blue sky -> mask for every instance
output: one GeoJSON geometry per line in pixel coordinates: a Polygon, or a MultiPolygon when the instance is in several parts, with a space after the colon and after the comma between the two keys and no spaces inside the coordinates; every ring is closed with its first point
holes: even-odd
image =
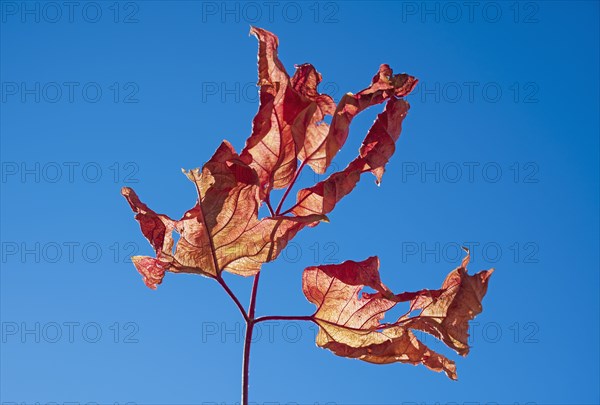
{"type": "MultiPolygon", "coordinates": [[[[156,292],[146,288],[127,257],[151,252],[118,189],[131,185],[153,209],[177,217],[194,204],[195,189],[179,170],[203,165],[224,138],[241,150],[256,110],[256,40],[247,35],[251,24],[271,30],[280,37],[280,57],[290,72],[295,64],[310,62],[324,75],[324,89],[336,97],[365,88],[381,62],[418,77],[422,83],[408,99],[412,106],[396,151],[379,188],[369,176],[330,215],[331,222],[302,232],[278,261],[265,266],[258,298],[257,314],[306,315],[314,310],[301,293],[301,271],[309,265],[380,256],[383,281],[396,291],[438,287],[447,273],[459,264],[458,245],[472,246],[471,272],[495,267],[482,313],[471,327],[472,352],[462,359],[428,338],[425,342],[458,361],[458,383],[424,368],[401,364],[378,366],[338,357],[315,346],[313,325],[281,322],[263,326],[252,351],[250,400],[257,403],[400,403],[599,404],[599,189],[598,2],[591,2],[438,2],[230,2],[81,2],[77,4],[1,1],[1,141],[1,316],[0,403],[89,403],[182,404],[238,402],[243,328],[238,312],[215,282],[196,276],[170,274],[156,292]]],[[[375,107],[355,120],[347,145],[334,162],[341,168],[351,159],[379,109],[375,107]]],[[[250,279],[227,278],[244,303],[248,301],[250,279]]],[[[307,171],[302,181],[319,180],[307,171]]]]}

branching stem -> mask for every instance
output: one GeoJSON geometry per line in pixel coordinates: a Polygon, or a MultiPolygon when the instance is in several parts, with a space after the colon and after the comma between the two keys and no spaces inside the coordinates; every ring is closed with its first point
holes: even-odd
{"type": "Polygon", "coordinates": [[[245,310],[239,300],[220,275],[216,279],[236,305],[245,320],[246,326],[243,354],[242,370],[241,405],[248,405],[249,374],[250,354],[251,345],[252,341],[253,329],[256,324],[260,322],[280,320],[299,321],[314,321],[313,316],[262,316],[255,319],[256,302],[260,277],[260,272],[254,276],[252,289],[248,311],[245,310]]]}
{"type": "Polygon", "coordinates": [[[223,279],[220,275],[216,278],[217,281],[223,288],[236,305],[237,306],[245,321],[248,322],[250,318],[249,317],[244,308],[236,296],[223,279]]]}
{"type": "Polygon", "coordinates": [[[266,203],[267,206],[269,210],[271,216],[274,217],[275,215],[275,211],[274,211],[272,206],[270,202],[270,196],[267,196],[266,203]]]}

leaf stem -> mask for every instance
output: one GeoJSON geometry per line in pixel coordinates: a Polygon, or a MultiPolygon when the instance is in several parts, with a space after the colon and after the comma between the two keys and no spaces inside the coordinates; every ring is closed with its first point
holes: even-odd
{"type": "Polygon", "coordinates": [[[280,320],[301,321],[311,321],[315,322],[313,316],[261,316],[263,317],[256,318],[253,323],[256,323],[268,321],[280,320]]]}
{"type": "Polygon", "coordinates": [[[255,310],[256,299],[258,290],[258,288],[260,277],[261,272],[258,272],[254,277],[251,295],[250,301],[249,312],[248,312],[250,320],[254,320],[255,310]]]}
{"type": "MultiPolygon", "coordinates": [[[[279,215],[284,216],[291,212],[303,202],[310,194],[306,194],[303,198],[295,203],[295,204],[285,211],[279,214],[279,215]]],[[[370,171],[369,169],[365,169],[361,171],[360,174],[370,171]]],[[[331,177],[330,175],[328,178],[316,184],[322,183],[331,177]]],[[[337,172],[340,173],[342,172],[337,172]]]]}
{"type": "Polygon", "coordinates": [[[302,170],[305,166],[308,160],[308,158],[301,163],[301,164],[297,170],[293,178],[281,199],[278,205],[276,211],[276,213],[278,216],[282,208],[283,204],[290,192],[298,178],[302,170]]]}
{"type": "Polygon", "coordinates": [[[248,405],[248,398],[249,376],[249,368],[250,352],[254,322],[250,320],[247,322],[246,329],[244,347],[243,355],[242,374],[242,390],[241,405],[248,405]]]}
{"type": "Polygon", "coordinates": [[[265,201],[271,215],[273,218],[275,215],[275,211],[274,211],[272,206],[270,202],[270,198],[271,197],[267,196],[266,201],[265,201]]]}
{"type": "Polygon", "coordinates": [[[253,327],[256,322],[254,318],[255,312],[256,300],[261,272],[259,272],[254,277],[248,313],[248,317],[246,319],[246,330],[243,354],[242,375],[242,390],[241,405],[248,405],[249,372],[250,352],[252,339],[253,327]]]}
{"type": "Polygon", "coordinates": [[[308,196],[308,194],[307,194],[299,201],[298,201],[291,207],[282,213],[280,215],[284,216],[291,212],[305,200],[308,196]]]}
{"type": "Polygon", "coordinates": [[[234,302],[238,308],[240,312],[244,318],[244,320],[248,323],[250,319],[244,308],[238,299],[233,292],[229,287],[224,280],[221,275],[220,275],[216,277],[217,282],[220,284],[229,296],[234,302]]]}

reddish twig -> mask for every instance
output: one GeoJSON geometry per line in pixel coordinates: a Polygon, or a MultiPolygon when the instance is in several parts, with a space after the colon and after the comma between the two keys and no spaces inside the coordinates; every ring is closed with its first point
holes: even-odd
{"type": "Polygon", "coordinates": [[[313,316],[261,316],[263,317],[256,318],[254,322],[255,323],[263,322],[268,321],[282,320],[297,321],[311,321],[315,322],[313,316]]]}
{"type": "Polygon", "coordinates": [[[233,292],[225,282],[221,276],[219,275],[216,279],[217,281],[223,288],[229,296],[234,302],[238,308],[244,319],[247,323],[249,321],[249,317],[244,308],[238,299],[233,292]]]}
{"type": "Polygon", "coordinates": [[[307,157],[301,164],[297,170],[291,182],[287,188],[278,205],[276,211],[276,213],[278,216],[282,208],[283,204],[290,192],[298,178],[302,170],[305,166],[307,161],[309,161],[307,157]]]}
{"type": "Polygon", "coordinates": [[[241,399],[242,405],[248,405],[249,370],[250,355],[250,351],[252,339],[252,335],[254,324],[256,323],[254,318],[255,312],[256,300],[260,276],[260,272],[254,276],[254,278],[248,312],[248,317],[246,320],[246,330],[243,354],[242,375],[242,397],[241,399]]]}

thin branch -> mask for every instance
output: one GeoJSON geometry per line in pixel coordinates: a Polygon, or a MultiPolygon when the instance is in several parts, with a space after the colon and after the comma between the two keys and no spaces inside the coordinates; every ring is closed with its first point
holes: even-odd
{"type": "Polygon", "coordinates": [[[268,208],[272,218],[273,217],[275,216],[275,211],[274,211],[272,206],[270,202],[270,196],[267,196],[266,200],[266,204],[268,208]]]}
{"type": "Polygon", "coordinates": [[[315,321],[313,317],[314,316],[261,316],[263,317],[256,318],[253,323],[256,323],[268,321],[283,320],[298,321],[310,321],[314,322],[315,321]]]}
{"type": "Polygon", "coordinates": [[[299,201],[298,201],[291,207],[279,215],[284,216],[291,212],[297,207],[307,198],[309,194],[307,194],[299,201]]]}
{"type": "Polygon", "coordinates": [[[255,323],[254,316],[259,282],[261,273],[259,272],[254,277],[248,313],[248,318],[246,322],[246,330],[243,354],[242,375],[242,397],[241,399],[242,405],[248,405],[249,370],[250,356],[253,328],[255,323]]]}
{"type": "Polygon", "coordinates": [[[297,170],[291,182],[285,192],[277,207],[276,212],[278,216],[282,208],[283,204],[290,192],[298,178],[302,170],[305,166],[308,160],[308,158],[306,158],[301,164],[297,170]]]}
{"type": "MultiPolygon", "coordinates": [[[[331,132],[331,126],[329,126],[328,133],[323,139],[319,146],[312,151],[309,155],[305,157],[300,166],[297,170],[291,182],[278,205],[276,212],[279,215],[284,202],[300,174],[300,173],[304,167],[321,148],[325,143],[329,137],[329,135],[331,132]]],[[[282,215],[284,215],[292,211],[298,204],[297,202],[294,206],[284,212],[282,215]]],[[[336,107],[336,112],[338,110],[336,107]]],[[[335,115],[334,118],[335,121],[335,115]]]]}
{"type": "MultiPolygon", "coordinates": [[[[303,198],[295,203],[295,204],[285,211],[279,214],[279,215],[284,216],[291,212],[303,202],[310,194],[306,194],[303,198]]],[[[370,171],[369,169],[365,169],[360,172],[360,176],[363,173],[370,171]]],[[[326,180],[330,177],[332,176],[330,175],[326,180]]],[[[336,173],[340,173],[342,172],[338,172],[336,173]]]]}
{"type": "Polygon", "coordinates": [[[261,272],[258,272],[254,277],[251,295],[250,302],[249,310],[248,314],[250,319],[254,322],[255,307],[258,288],[260,277],[261,272]]]}
{"type": "Polygon", "coordinates": [[[237,306],[245,321],[247,322],[249,321],[249,317],[239,300],[220,275],[216,278],[217,281],[223,288],[237,306]]]}
{"type": "Polygon", "coordinates": [[[249,371],[250,352],[252,337],[253,327],[254,325],[252,321],[248,321],[246,326],[246,330],[244,347],[243,352],[242,379],[242,390],[241,405],[248,405],[249,371]]]}

